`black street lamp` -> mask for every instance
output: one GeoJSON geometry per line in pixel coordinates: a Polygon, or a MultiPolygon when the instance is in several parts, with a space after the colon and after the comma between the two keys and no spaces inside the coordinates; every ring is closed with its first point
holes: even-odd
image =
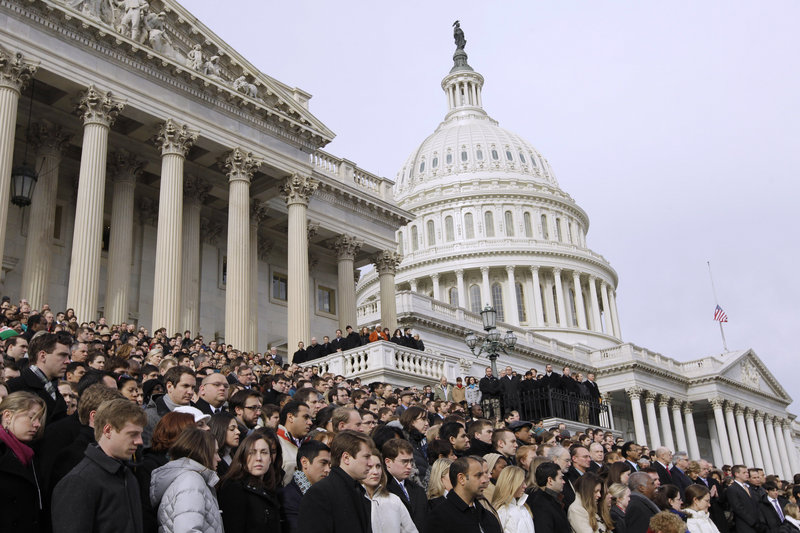
{"type": "Polygon", "coordinates": [[[483,353],[487,354],[491,362],[492,371],[494,376],[498,376],[496,361],[500,351],[508,355],[510,354],[517,342],[517,336],[511,331],[507,331],[504,338],[496,326],[496,322],[497,312],[493,307],[487,304],[485,308],[480,312],[483,322],[483,327],[487,334],[485,338],[481,339],[474,333],[469,333],[465,338],[465,342],[473,354],[477,357],[483,353]]]}
{"type": "Polygon", "coordinates": [[[31,81],[31,91],[29,108],[28,113],[24,155],[22,164],[12,170],[11,181],[12,192],[11,201],[14,205],[21,207],[30,206],[33,194],[33,191],[38,179],[38,174],[36,170],[27,164],[27,160],[29,139],[31,135],[31,121],[35,84],[35,80],[31,81]]]}

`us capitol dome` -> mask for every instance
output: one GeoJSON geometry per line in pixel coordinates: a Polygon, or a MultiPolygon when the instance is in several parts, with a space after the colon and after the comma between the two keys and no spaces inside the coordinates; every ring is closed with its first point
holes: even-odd
{"type": "MultiPolygon", "coordinates": [[[[403,258],[395,275],[398,290],[421,294],[455,308],[478,314],[487,303],[496,308],[498,321],[562,341],[601,349],[618,345],[622,341],[616,304],[617,274],[607,261],[588,247],[586,237],[590,221],[585,211],[561,188],[547,159],[528,140],[503,128],[484,110],[482,98],[483,76],[470,67],[462,47],[454,55],[454,66],[441,82],[448,110],[436,130],[415,149],[398,172],[393,194],[398,205],[416,218],[397,232],[398,252],[403,258]]],[[[378,285],[376,276],[366,275],[358,289],[359,303],[377,300],[378,285]]]]}

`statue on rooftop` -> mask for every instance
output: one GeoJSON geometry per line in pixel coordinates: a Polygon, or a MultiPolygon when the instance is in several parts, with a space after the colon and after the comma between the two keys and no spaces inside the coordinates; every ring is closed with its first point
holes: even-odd
{"type": "Polygon", "coordinates": [[[466,43],[467,42],[465,38],[464,33],[460,26],[460,21],[456,20],[453,25],[454,29],[454,38],[457,50],[464,50],[466,43]]]}

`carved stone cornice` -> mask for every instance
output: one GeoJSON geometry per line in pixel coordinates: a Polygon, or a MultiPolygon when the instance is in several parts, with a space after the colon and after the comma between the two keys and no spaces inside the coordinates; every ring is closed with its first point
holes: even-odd
{"type": "Polygon", "coordinates": [[[669,408],[670,400],[672,400],[668,397],[663,396],[665,395],[661,395],[658,403],[659,407],[669,408]]]}
{"type": "Polygon", "coordinates": [[[363,245],[364,242],[354,236],[340,235],[334,242],[331,248],[336,252],[338,260],[353,260],[363,245]]]}
{"type": "Polygon", "coordinates": [[[753,419],[755,415],[755,410],[749,407],[746,407],[744,415],[745,415],[745,419],[753,419]]]}
{"type": "Polygon", "coordinates": [[[754,418],[756,423],[762,422],[761,423],[763,424],[765,417],[764,413],[758,412],[760,411],[755,411],[754,414],[754,418]]]}
{"type": "Polygon", "coordinates": [[[268,203],[253,199],[251,202],[250,215],[250,222],[257,227],[267,216],[268,212],[268,203]]]}
{"type": "Polygon", "coordinates": [[[725,401],[724,411],[726,414],[730,412],[734,412],[735,408],[735,404],[729,401],[727,401],[726,403],[725,401]]]}
{"type": "Polygon", "coordinates": [[[714,397],[709,399],[709,402],[714,410],[718,409],[722,409],[724,405],[724,399],[720,397],[714,397]]]}
{"type": "Polygon", "coordinates": [[[199,136],[199,132],[191,129],[186,124],[179,124],[171,118],[159,126],[159,131],[155,139],[156,146],[161,149],[162,156],[171,155],[185,156],[199,136]]]}
{"type": "Polygon", "coordinates": [[[373,263],[376,267],[379,274],[389,274],[394,275],[398,266],[402,260],[402,258],[398,253],[391,251],[385,250],[380,252],[373,257],[373,263]]]}
{"type": "Polygon", "coordinates": [[[684,415],[689,414],[690,416],[693,412],[693,406],[691,402],[686,402],[683,407],[683,411],[684,415]]]}
{"type": "Polygon", "coordinates": [[[642,387],[635,386],[631,387],[625,389],[626,394],[631,401],[638,400],[641,398],[643,391],[642,387]]]}
{"type": "Polygon", "coordinates": [[[204,242],[215,246],[224,228],[222,223],[216,220],[205,218],[201,218],[201,235],[204,242]]]}
{"type": "Polygon", "coordinates": [[[107,165],[108,175],[116,182],[130,182],[134,183],[144,169],[145,162],[139,159],[133,154],[123,149],[118,149],[109,154],[107,165]]]}
{"type": "Polygon", "coordinates": [[[285,201],[288,206],[295,204],[307,205],[310,198],[320,185],[319,181],[313,178],[295,173],[288,177],[281,186],[281,191],[284,196],[285,201]]]}
{"type": "Polygon", "coordinates": [[[224,159],[221,162],[221,166],[230,181],[244,180],[250,182],[254,173],[261,165],[262,161],[254,156],[252,152],[247,152],[238,147],[236,147],[225,155],[224,159]]]}
{"type": "Polygon", "coordinates": [[[184,179],[183,189],[185,200],[202,204],[207,200],[212,186],[207,180],[192,174],[187,174],[184,179]]]}
{"type": "Polygon", "coordinates": [[[744,408],[740,405],[737,404],[735,407],[735,417],[743,417],[745,412],[744,408]]]}
{"type": "Polygon", "coordinates": [[[71,135],[63,131],[61,126],[52,123],[45,118],[31,125],[27,138],[32,148],[36,150],[38,155],[53,156],[57,156],[61,154],[64,148],[69,142],[71,135]]]}
{"type": "Polygon", "coordinates": [[[646,404],[655,404],[656,397],[655,393],[647,389],[644,393],[644,399],[646,404]]]}
{"type": "Polygon", "coordinates": [[[308,223],[307,226],[307,238],[309,241],[318,234],[320,226],[320,224],[318,223],[308,223]]]}
{"type": "Polygon", "coordinates": [[[20,92],[38,69],[38,62],[26,61],[20,52],[11,52],[0,46],[0,88],[5,88],[20,92]]]}
{"type": "Polygon", "coordinates": [[[681,400],[676,399],[672,399],[671,406],[672,410],[675,411],[681,411],[683,403],[681,400]]]}
{"type": "Polygon", "coordinates": [[[109,127],[113,124],[117,116],[125,108],[125,101],[115,96],[109,91],[102,91],[98,89],[93,85],[89,85],[86,91],[80,93],[79,100],[76,111],[82,118],[84,125],[94,124],[109,127]]]}

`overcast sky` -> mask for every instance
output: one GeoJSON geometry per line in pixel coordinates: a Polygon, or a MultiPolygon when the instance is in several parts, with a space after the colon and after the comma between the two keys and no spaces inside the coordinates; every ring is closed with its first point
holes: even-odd
{"type": "Polygon", "coordinates": [[[485,77],[483,107],[502,126],[525,137],[550,161],[561,187],[590,215],[589,246],[606,257],[619,274],[618,301],[623,339],[682,361],[723,352],[706,262],[711,261],[720,304],[730,317],[724,328],[730,350],[753,348],[795,400],[800,400],[800,358],[797,353],[799,282],[797,272],[800,239],[796,234],[800,160],[800,70],[798,66],[800,3],[793,1],[747,2],[610,2],[349,2],[234,0],[186,0],[183,5],[266,74],[312,93],[311,111],[338,135],[326,150],[392,180],[409,154],[435,129],[447,110],[440,82],[452,66],[452,21],[461,20],[471,66],[485,77]]]}

